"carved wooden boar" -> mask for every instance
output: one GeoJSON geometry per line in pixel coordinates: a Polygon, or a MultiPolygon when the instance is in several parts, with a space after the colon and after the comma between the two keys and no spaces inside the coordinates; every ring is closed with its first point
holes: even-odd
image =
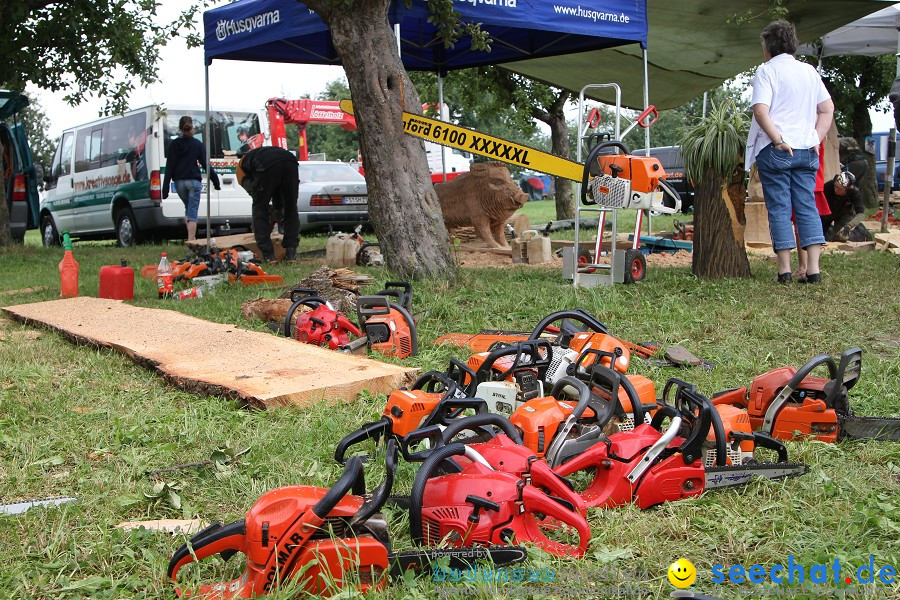
{"type": "Polygon", "coordinates": [[[445,223],[448,228],[467,226],[473,226],[478,236],[490,247],[508,247],[504,231],[505,222],[513,213],[524,205],[529,197],[513,181],[505,164],[500,162],[472,163],[470,172],[463,174],[449,182],[436,184],[434,188],[439,198],[445,223]]]}

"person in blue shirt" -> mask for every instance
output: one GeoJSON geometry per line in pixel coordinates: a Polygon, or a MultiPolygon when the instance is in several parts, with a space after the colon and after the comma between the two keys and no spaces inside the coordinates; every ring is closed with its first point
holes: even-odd
{"type": "MultiPolygon", "coordinates": [[[[162,198],[167,199],[170,187],[170,182],[174,181],[176,191],[185,206],[185,218],[188,242],[196,239],[197,222],[202,186],[201,167],[206,169],[206,151],[203,143],[193,137],[194,128],[192,118],[184,115],[179,121],[180,137],[171,141],[168,147],[164,180],[162,188],[162,198]]],[[[213,168],[209,174],[215,190],[220,190],[220,181],[213,168]]]]}

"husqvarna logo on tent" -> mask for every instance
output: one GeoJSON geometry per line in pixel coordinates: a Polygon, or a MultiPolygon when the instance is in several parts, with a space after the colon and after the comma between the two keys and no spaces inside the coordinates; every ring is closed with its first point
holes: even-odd
{"type": "Polygon", "coordinates": [[[279,23],[280,19],[280,11],[276,10],[238,20],[219,20],[216,27],[216,36],[219,42],[223,41],[229,36],[235,34],[252,32],[252,30],[279,23]]]}

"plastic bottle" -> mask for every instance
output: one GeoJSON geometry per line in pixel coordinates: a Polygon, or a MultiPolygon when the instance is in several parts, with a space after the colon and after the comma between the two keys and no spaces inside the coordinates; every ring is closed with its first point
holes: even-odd
{"type": "Polygon", "coordinates": [[[158,298],[171,298],[173,294],[173,272],[165,252],[163,252],[157,270],[156,279],[157,277],[158,298]]]}
{"type": "Polygon", "coordinates": [[[202,298],[204,294],[203,293],[203,288],[198,286],[194,286],[194,287],[184,290],[178,292],[174,294],[174,298],[178,300],[185,300],[193,298],[202,298]]]}
{"type": "Polygon", "coordinates": [[[59,262],[60,282],[60,296],[69,298],[78,296],[78,284],[79,266],[72,253],[72,243],[68,231],[63,231],[63,245],[65,250],[63,259],[59,262]]]}

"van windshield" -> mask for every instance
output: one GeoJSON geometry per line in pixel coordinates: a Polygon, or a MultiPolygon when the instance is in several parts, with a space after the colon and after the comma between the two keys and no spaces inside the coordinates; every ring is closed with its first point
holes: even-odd
{"type": "MultiPolygon", "coordinates": [[[[251,112],[238,112],[210,111],[210,117],[211,129],[210,136],[212,143],[208,144],[211,158],[223,158],[227,155],[233,157],[248,138],[261,133],[258,114],[251,112]]],[[[165,117],[164,132],[164,152],[167,156],[169,142],[180,135],[178,128],[179,119],[183,116],[190,116],[195,124],[194,136],[206,145],[205,134],[205,111],[172,111],[165,117]]]]}

